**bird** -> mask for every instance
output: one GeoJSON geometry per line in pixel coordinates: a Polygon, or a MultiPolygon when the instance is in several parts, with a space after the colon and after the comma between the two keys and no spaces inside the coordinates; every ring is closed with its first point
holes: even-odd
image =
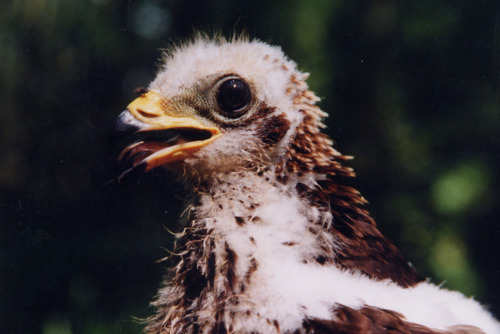
{"type": "Polygon", "coordinates": [[[154,314],[146,320],[145,333],[496,333],[500,333],[500,323],[478,302],[458,292],[445,289],[421,277],[390,240],[383,236],[365,207],[367,200],[348,183],[355,174],[346,162],[352,158],[336,150],[330,137],[323,132],[326,114],[317,104],[319,99],[306,83],[309,74],[300,71],[296,63],[287,57],[280,47],[243,36],[228,38],[199,35],[165,50],[156,78],[148,86],[137,90],[138,95],[118,117],[114,127],[113,140],[123,177],[134,170],[148,171],[160,167],[170,170],[192,191],[183,217],[183,230],[177,233],[169,270],[153,302],[154,314]]]}

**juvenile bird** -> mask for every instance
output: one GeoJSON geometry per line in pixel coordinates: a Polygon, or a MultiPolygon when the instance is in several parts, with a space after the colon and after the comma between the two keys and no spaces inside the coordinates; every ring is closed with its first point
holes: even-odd
{"type": "Polygon", "coordinates": [[[374,221],[363,207],[365,200],[356,190],[346,184],[346,178],[355,176],[353,170],[343,164],[350,158],[333,149],[331,139],[321,131],[325,114],[316,104],[319,100],[306,84],[307,75],[278,48],[259,41],[242,38],[212,40],[199,37],[165,53],[162,66],[156,78],[118,118],[115,136],[120,152],[118,159],[127,166],[125,173],[140,166],[147,171],[160,166],[175,171],[192,190],[192,199],[187,210],[185,228],[177,237],[172,266],[155,301],[156,314],[148,320],[146,332],[154,333],[500,333],[500,325],[481,305],[457,292],[449,291],[423,280],[402,256],[396,247],[379,232],[374,221]]]}

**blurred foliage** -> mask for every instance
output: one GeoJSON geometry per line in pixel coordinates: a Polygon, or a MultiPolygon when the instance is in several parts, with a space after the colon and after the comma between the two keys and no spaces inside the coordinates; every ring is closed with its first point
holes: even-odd
{"type": "Polygon", "coordinates": [[[169,254],[161,247],[171,248],[172,237],[164,227],[174,230],[186,193],[163,171],[129,177],[118,185],[107,147],[107,133],[118,113],[130,102],[133,88],[146,85],[154,76],[161,48],[191,36],[194,30],[230,34],[240,31],[279,46],[305,71],[311,73],[310,85],[323,99],[320,107],[329,112],[328,129],[342,153],[357,156],[353,164],[360,176],[353,182],[371,202],[368,206],[383,232],[394,240],[419,271],[437,283],[447,280],[446,286],[474,295],[499,316],[500,300],[497,285],[500,280],[499,176],[500,152],[499,72],[500,58],[500,5],[497,0],[391,1],[228,1],[91,0],[83,1],[43,0],[17,0],[0,2],[0,248],[0,333],[139,333],[142,325],[134,319],[149,316],[148,302],[155,293],[163,272],[163,265],[154,262],[169,254]]]}

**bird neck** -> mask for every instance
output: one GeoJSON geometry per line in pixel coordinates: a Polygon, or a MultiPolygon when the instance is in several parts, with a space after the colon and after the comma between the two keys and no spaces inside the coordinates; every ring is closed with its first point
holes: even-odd
{"type": "Polygon", "coordinates": [[[232,173],[224,175],[196,188],[194,201],[188,208],[188,222],[183,232],[179,235],[175,252],[171,280],[167,282],[156,303],[158,314],[150,322],[150,331],[154,332],[156,326],[173,326],[171,332],[184,332],[192,330],[193,324],[198,324],[219,333],[219,326],[227,326],[228,308],[234,313],[252,313],[248,318],[255,322],[264,321],[252,307],[259,302],[249,302],[262,287],[263,277],[270,274],[275,267],[283,261],[302,259],[312,263],[328,247],[332,253],[335,243],[331,236],[322,234],[320,220],[329,221],[328,215],[322,218],[319,211],[303,202],[296,190],[277,181],[271,169],[261,173],[232,173]],[[190,319],[184,323],[175,319],[190,319]],[[192,313],[192,309],[198,309],[197,313],[192,313]]]}
{"type": "Polygon", "coordinates": [[[217,332],[219,326],[227,326],[235,314],[245,314],[253,322],[266,322],[259,315],[258,305],[265,305],[266,301],[258,299],[270,291],[268,279],[284,268],[291,268],[300,266],[327,267],[359,272],[377,280],[391,278],[400,285],[407,286],[417,282],[414,272],[402,258],[396,248],[382,237],[365,211],[357,208],[357,192],[350,192],[344,187],[322,180],[322,188],[312,185],[320,183],[307,174],[294,180],[289,177],[285,182],[274,167],[260,172],[237,172],[224,174],[196,187],[193,201],[186,212],[188,221],[185,229],[179,236],[173,257],[174,265],[171,271],[171,277],[156,302],[158,313],[155,319],[149,322],[153,333],[153,326],[174,326],[178,332],[193,330],[193,324],[200,324],[217,332]]]}

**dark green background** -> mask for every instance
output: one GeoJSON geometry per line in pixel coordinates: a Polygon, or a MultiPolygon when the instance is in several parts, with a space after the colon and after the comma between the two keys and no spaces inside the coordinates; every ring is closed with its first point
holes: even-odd
{"type": "Polygon", "coordinates": [[[500,3],[496,0],[470,1],[207,1],[17,0],[0,2],[0,333],[140,333],[141,326],[132,319],[150,314],[149,302],[159,285],[165,264],[154,262],[168,255],[173,239],[165,227],[178,232],[177,218],[186,195],[163,170],[126,178],[119,184],[112,180],[116,175],[107,147],[107,135],[117,114],[134,98],[133,88],[146,85],[154,76],[161,48],[190,36],[196,30],[229,34],[245,30],[249,35],[282,47],[303,71],[311,72],[310,85],[323,99],[320,105],[331,116],[325,121],[339,151],[357,157],[350,163],[360,175],[353,182],[370,202],[369,208],[382,231],[394,240],[419,271],[437,283],[447,280],[446,286],[475,296],[500,315],[500,218],[500,100],[500,3]]]}

